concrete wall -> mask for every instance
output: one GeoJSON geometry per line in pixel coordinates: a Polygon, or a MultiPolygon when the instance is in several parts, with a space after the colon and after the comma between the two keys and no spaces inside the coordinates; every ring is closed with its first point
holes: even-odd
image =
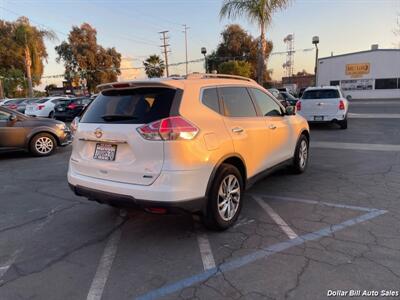
{"type": "Polygon", "coordinates": [[[319,59],[317,77],[317,85],[330,85],[331,81],[339,80],[342,88],[352,86],[347,80],[358,80],[353,86],[365,86],[366,90],[357,90],[353,89],[344,91],[345,95],[350,95],[355,99],[364,99],[395,98],[400,99],[400,88],[396,89],[375,89],[375,79],[392,78],[400,78],[400,50],[382,50],[367,51],[363,52],[324,58],[319,59]],[[370,67],[368,74],[356,75],[357,76],[346,75],[346,64],[362,64],[369,63],[370,67]]]}

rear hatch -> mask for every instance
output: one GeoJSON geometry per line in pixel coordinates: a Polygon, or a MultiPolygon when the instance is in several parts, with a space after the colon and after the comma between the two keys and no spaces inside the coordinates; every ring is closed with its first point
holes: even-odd
{"type": "Polygon", "coordinates": [[[329,115],[333,115],[337,114],[339,109],[340,95],[338,90],[332,89],[312,89],[314,90],[309,90],[304,93],[301,99],[301,113],[305,115],[320,116],[329,115]]]}
{"type": "Polygon", "coordinates": [[[162,169],[164,158],[164,145],[162,140],[147,140],[136,130],[141,126],[170,116],[171,108],[175,100],[176,90],[168,87],[140,87],[127,89],[115,89],[104,91],[96,98],[81,118],[75,137],[73,153],[71,159],[74,171],[82,175],[124,183],[144,185],[150,185],[157,179],[162,169]]]}

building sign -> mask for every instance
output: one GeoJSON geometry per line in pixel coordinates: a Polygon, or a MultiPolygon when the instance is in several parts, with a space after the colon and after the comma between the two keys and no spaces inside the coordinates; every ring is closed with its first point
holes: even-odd
{"type": "Polygon", "coordinates": [[[370,64],[368,63],[360,63],[356,64],[346,64],[346,75],[353,77],[361,77],[362,75],[369,74],[370,72],[370,64]]]}
{"type": "Polygon", "coordinates": [[[373,88],[373,79],[356,79],[354,80],[342,80],[340,83],[341,89],[345,91],[360,90],[372,90],[373,88]]]}

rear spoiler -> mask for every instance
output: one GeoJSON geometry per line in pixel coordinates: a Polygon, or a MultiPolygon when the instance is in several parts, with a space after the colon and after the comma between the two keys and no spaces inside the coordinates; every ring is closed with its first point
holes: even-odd
{"type": "Polygon", "coordinates": [[[166,82],[156,81],[132,81],[130,82],[118,82],[102,84],[97,86],[97,89],[101,92],[106,90],[123,89],[129,89],[143,87],[164,87],[173,89],[177,89],[177,87],[164,83],[166,82]]]}

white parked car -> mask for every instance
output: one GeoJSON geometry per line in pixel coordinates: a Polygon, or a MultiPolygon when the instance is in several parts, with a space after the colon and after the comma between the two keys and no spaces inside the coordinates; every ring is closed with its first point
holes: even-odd
{"type": "Polygon", "coordinates": [[[226,75],[204,74],[194,74],[180,79],[167,79],[113,83],[100,86],[101,92],[88,108],[76,125],[72,152],[69,164],[68,180],[73,192],[88,199],[116,206],[138,206],[151,212],[164,213],[176,209],[202,213],[204,222],[209,228],[226,229],[236,221],[244,201],[243,194],[245,189],[277,167],[289,165],[298,173],[304,172],[308,163],[309,130],[307,121],[295,113],[294,107],[285,108],[266,90],[251,79],[226,75]]]}
{"type": "Polygon", "coordinates": [[[310,122],[330,122],[337,123],[342,129],[346,129],[348,125],[347,115],[349,106],[348,101],[339,87],[335,86],[326,86],[324,87],[310,87],[305,90],[300,100],[296,104],[297,112],[310,122]]]}
{"type": "Polygon", "coordinates": [[[25,114],[31,116],[42,117],[46,117],[53,118],[55,113],[54,109],[56,104],[57,104],[61,101],[69,101],[70,99],[66,97],[45,97],[47,98],[42,98],[34,102],[27,105],[25,110],[25,114]]]}

